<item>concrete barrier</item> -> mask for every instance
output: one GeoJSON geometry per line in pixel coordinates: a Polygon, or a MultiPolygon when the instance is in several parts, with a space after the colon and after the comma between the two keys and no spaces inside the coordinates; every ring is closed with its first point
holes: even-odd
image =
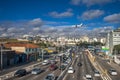
{"type": "Polygon", "coordinates": [[[63,80],[64,77],[67,72],[68,69],[72,63],[70,63],[67,67],[60,75],[57,80],[63,80]]]}

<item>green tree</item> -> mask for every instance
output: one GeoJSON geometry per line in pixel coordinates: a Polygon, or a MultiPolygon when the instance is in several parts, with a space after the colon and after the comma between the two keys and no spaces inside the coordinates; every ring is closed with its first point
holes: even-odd
{"type": "Polygon", "coordinates": [[[115,54],[120,54],[120,43],[119,45],[115,45],[113,49],[114,54],[117,53],[115,54]]]}

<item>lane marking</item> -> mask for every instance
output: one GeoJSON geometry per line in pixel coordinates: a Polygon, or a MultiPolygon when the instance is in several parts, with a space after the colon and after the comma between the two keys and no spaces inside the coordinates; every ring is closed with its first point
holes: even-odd
{"type": "Polygon", "coordinates": [[[67,74],[66,74],[63,79],[64,80],[66,80],[66,77],[69,75],[67,74]]]}
{"type": "Polygon", "coordinates": [[[73,74],[72,78],[76,77],[74,76],[73,74]]]}

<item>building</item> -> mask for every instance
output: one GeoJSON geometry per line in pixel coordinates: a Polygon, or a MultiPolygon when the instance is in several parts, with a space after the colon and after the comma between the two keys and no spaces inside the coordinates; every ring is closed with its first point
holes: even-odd
{"type": "Polygon", "coordinates": [[[24,43],[7,43],[3,45],[7,48],[10,48],[11,50],[15,50],[16,52],[23,53],[27,55],[27,61],[32,61],[37,59],[39,54],[39,46],[35,45],[36,44],[24,43]]]}
{"type": "Polygon", "coordinates": [[[114,46],[120,44],[120,28],[117,29],[112,31],[108,33],[107,38],[106,47],[109,48],[109,52],[110,50],[109,54],[110,56],[113,52],[113,50],[114,46]]]}
{"type": "Polygon", "coordinates": [[[89,37],[85,36],[84,36],[80,38],[80,41],[85,42],[89,42],[89,37]]]}
{"type": "Polygon", "coordinates": [[[59,37],[58,39],[57,37],[57,42],[58,44],[56,45],[76,45],[76,43],[80,42],[80,39],[74,38],[69,38],[63,37],[59,37]]]}
{"type": "Polygon", "coordinates": [[[105,44],[106,42],[106,38],[101,38],[100,41],[101,43],[105,44]]]}
{"type": "MultiPolygon", "coordinates": [[[[14,65],[14,61],[15,51],[11,50],[4,49],[0,49],[0,55],[2,52],[2,65],[3,63],[2,68],[6,68],[6,67],[14,65]]],[[[1,65],[1,54],[0,56],[0,67],[1,65]]]]}

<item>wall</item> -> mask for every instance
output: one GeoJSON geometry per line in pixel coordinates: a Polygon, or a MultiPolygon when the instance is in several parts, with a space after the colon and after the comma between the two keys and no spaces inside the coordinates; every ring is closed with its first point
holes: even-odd
{"type": "Polygon", "coordinates": [[[11,47],[11,49],[19,52],[25,52],[25,47],[11,47]]]}

